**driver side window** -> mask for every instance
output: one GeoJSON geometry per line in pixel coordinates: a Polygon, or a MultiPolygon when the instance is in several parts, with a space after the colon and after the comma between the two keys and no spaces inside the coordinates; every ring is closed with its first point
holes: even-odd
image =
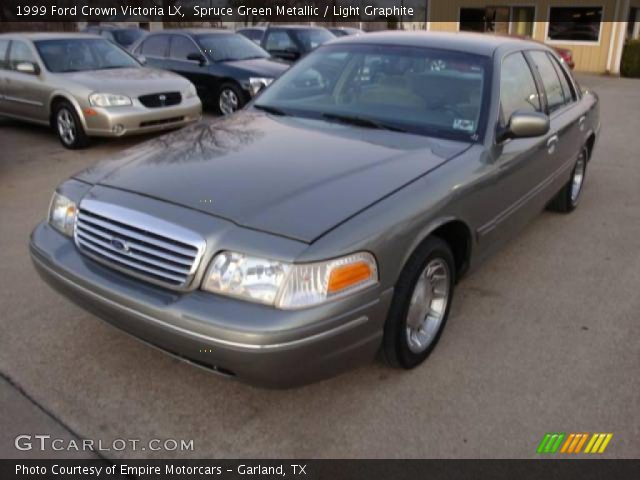
{"type": "Polygon", "coordinates": [[[502,116],[501,122],[502,126],[506,126],[514,111],[535,112],[542,112],[539,93],[536,86],[532,72],[526,60],[521,52],[509,54],[503,61],[502,66],[500,85],[500,97],[502,116]]]}
{"type": "Polygon", "coordinates": [[[16,70],[17,64],[25,62],[36,63],[35,58],[29,47],[26,43],[22,41],[18,41],[14,40],[11,44],[9,56],[9,65],[11,70],[16,70]]]}

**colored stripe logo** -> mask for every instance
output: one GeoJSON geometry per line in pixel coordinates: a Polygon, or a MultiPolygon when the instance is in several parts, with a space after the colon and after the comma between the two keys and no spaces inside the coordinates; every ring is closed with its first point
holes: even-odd
{"type": "Polygon", "coordinates": [[[568,433],[546,433],[537,449],[537,454],[553,454],[557,453],[566,454],[577,454],[581,453],[590,454],[600,454],[604,453],[610,442],[614,433],[568,433]]]}

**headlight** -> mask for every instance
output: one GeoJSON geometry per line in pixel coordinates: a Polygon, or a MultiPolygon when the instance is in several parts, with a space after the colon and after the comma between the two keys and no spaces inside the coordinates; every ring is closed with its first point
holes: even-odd
{"type": "Polygon", "coordinates": [[[91,106],[98,107],[109,107],[128,106],[133,104],[130,98],[124,95],[104,93],[94,93],[89,96],[89,101],[91,106]]]}
{"type": "Polygon", "coordinates": [[[265,88],[273,82],[273,78],[258,77],[254,77],[249,79],[249,85],[251,96],[257,95],[261,90],[265,88]]]}
{"type": "Polygon", "coordinates": [[[186,89],[182,92],[182,97],[185,99],[192,98],[196,96],[197,94],[196,88],[191,82],[186,89]]]}
{"type": "Polygon", "coordinates": [[[378,282],[378,275],[376,261],[370,253],[362,252],[323,262],[304,264],[295,264],[249,256],[234,252],[221,252],[214,257],[201,287],[210,292],[274,306],[283,309],[294,309],[314,306],[366,288],[378,282]]]}
{"type": "Polygon", "coordinates": [[[75,203],[66,197],[55,192],[52,198],[49,211],[48,220],[52,226],[62,233],[68,236],[73,236],[75,219],[77,212],[77,207],[75,203]]]}

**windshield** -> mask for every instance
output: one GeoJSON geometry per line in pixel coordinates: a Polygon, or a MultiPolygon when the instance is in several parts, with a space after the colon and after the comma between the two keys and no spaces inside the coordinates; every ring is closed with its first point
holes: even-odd
{"type": "Polygon", "coordinates": [[[122,45],[127,47],[131,45],[140,38],[145,35],[144,31],[136,29],[124,29],[122,30],[115,30],[111,32],[116,42],[122,45]]]}
{"type": "Polygon", "coordinates": [[[218,34],[198,36],[198,41],[200,45],[210,58],[214,61],[224,61],[243,60],[255,58],[268,58],[270,55],[255,43],[248,39],[242,35],[233,33],[235,34],[218,34]]]}
{"type": "Polygon", "coordinates": [[[335,38],[335,35],[325,29],[292,29],[293,34],[301,45],[302,44],[305,52],[310,51],[330,40],[335,38]]]}
{"type": "Polygon", "coordinates": [[[135,68],[140,67],[139,63],[119,47],[104,39],[80,38],[76,39],[42,40],[34,43],[47,69],[51,72],[55,73],[122,68],[135,68]]]}
{"type": "Polygon", "coordinates": [[[365,126],[374,126],[454,139],[476,140],[483,127],[484,112],[487,97],[489,58],[458,52],[412,47],[357,45],[328,45],[317,50],[292,67],[259,96],[254,105],[261,109],[287,115],[324,119],[328,121],[350,121],[365,126]]]}

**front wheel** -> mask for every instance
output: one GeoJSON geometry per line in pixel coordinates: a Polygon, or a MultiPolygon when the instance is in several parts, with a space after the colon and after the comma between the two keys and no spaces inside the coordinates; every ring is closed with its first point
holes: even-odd
{"type": "Polygon", "coordinates": [[[435,236],[426,240],[411,257],[401,275],[396,286],[393,300],[385,326],[383,345],[385,358],[391,365],[400,368],[411,369],[422,363],[434,349],[442,333],[448,317],[453,296],[455,273],[455,264],[452,252],[447,243],[435,236]]]}
{"type": "Polygon", "coordinates": [[[549,205],[550,210],[564,213],[568,213],[574,210],[578,205],[586,176],[588,152],[584,147],[579,155],[572,172],[570,180],[558,193],[549,205]]]}
{"type": "Polygon", "coordinates": [[[59,139],[63,146],[69,149],[79,149],[88,146],[88,138],[77,114],[73,106],[67,102],[62,102],[57,104],[54,110],[54,125],[59,139]]]}
{"type": "Polygon", "coordinates": [[[235,85],[231,83],[226,83],[221,86],[219,93],[217,105],[218,111],[223,115],[229,115],[240,109],[244,104],[242,94],[239,88],[235,85]]]}

